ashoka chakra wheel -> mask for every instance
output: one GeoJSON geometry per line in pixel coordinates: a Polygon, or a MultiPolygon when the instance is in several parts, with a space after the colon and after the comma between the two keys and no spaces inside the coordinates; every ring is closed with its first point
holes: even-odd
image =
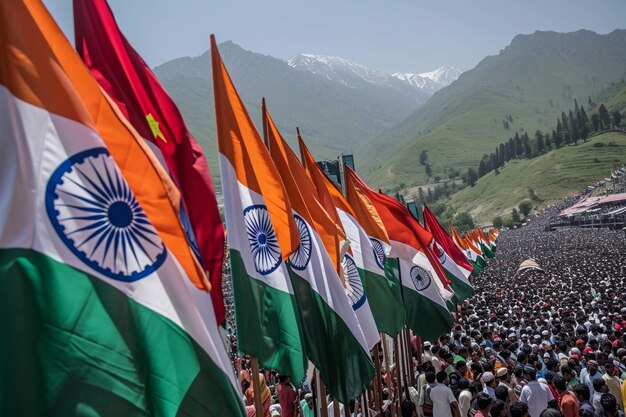
{"type": "Polygon", "coordinates": [[[243,210],[243,214],[246,231],[251,250],[256,271],[263,275],[267,275],[277,269],[282,260],[281,252],[275,232],[273,228],[267,207],[264,205],[252,205],[243,210]]]}

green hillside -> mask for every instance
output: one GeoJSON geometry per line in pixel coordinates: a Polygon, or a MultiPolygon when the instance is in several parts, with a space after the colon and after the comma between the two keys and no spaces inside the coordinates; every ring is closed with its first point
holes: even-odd
{"type": "MultiPolygon", "coordinates": [[[[302,134],[317,158],[336,158],[340,153],[352,150],[364,139],[378,134],[402,120],[418,107],[419,103],[415,99],[391,89],[370,84],[357,88],[351,88],[308,72],[294,69],[283,61],[268,56],[247,51],[232,42],[226,42],[219,45],[221,55],[237,89],[253,119],[260,126],[261,111],[260,106],[262,97],[266,98],[269,110],[285,138],[294,146],[296,126],[300,127],[302,134]]],[[[206,52],[200,56],[175,59],[155,68],[155,73],[177,104],[189,128],[204,149],[214,176],[218,175],[214,103],[212,89],[210,53],[206,52]]]]}
{"type": "Polygon", "coordinates": [[[626,30],[617,30],[607,35],[601,35],[588,31],[561,34],[553,32],[537,32],[531,35],[518,35],[499,55],[486,58],[472,70],[465,73],[450,86],[438,92],[422,107],[400,124],[368,144],[368,149],[361,149],[361,172],[372,185],[386,187],[401,183],[410,186],[432,182],[426,175],[424,167],[419,164],[419,155],[425,148],[428,152],[428,160],[433,170],[433,176],[447,178],[452,170],[462,172],[477,165],[482,155],[491,153],[497,145],[515,134],[526,131],[532,136],[536,130],[551,131],[560,113],[574,107],[574,98],[586,106],[589,97],[596,102],[602,102],[609,87],[622,82],[626,75],[626,30]],[[513,121],[506,130],[502,121],[510,114],[513,121]]]}
{"type": "Polygon", "coordinates": [[[617,94],[606,102],[606,106],[610,113],[613,113],[614,111],[618,111],[622,113],[626,113],[626,84],[617,94]]]}
{"type": "Polygon", "coordinates": [[[555,150],[531,160],[510,161],[496,176],[492,171],[480,179],[474,187],[468,187],[451,196],[450,203],[456,210],[470,212],[478,224],[488,224],[497,215],[510,214],[512,208],[517,207],[520,202],[528,198],[530,187],[545,204],[558,201],[569,195],[575,194],[585,189],[587,185],[603,178],[610,174],[610,170],[620,163],[626,162],[626,134],[612,132],[599,135],[584,143],[555,150]]]}

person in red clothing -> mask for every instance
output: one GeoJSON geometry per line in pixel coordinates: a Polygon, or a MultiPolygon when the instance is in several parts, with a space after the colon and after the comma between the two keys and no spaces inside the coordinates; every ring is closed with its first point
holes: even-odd
{"type": "Polygon", "coordinates": [[[478,409],[474,417],[489,417],[493,401],[489,395],[485,393],[479,393],[478,395],[476,404],[478,409]]]}
{"type": "Polygon", "coordinates": [[[567,390],[567,383],[563,377],[558,375],[554,377],[553,384],[557,391],[558,392],[559,404],[564,417],[579,417],[579,404],[575,394],[572,392],[567,390]]]}
{"type": "Polygon", "coordinates": [[[279,383],[277,387],[279,402],[282,412],[281,417],[295,417],[296,413],[298,396],[295,388],[291,385],[289,375],[279,375],[279,383]]]}

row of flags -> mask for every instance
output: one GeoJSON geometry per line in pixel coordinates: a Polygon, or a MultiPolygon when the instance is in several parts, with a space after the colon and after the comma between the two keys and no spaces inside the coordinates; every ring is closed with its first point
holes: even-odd
{"type": "MultiPolygon", "coordinates": [[[[382,332],[395,337],[406,325],[425,339],[434,340],[451,329],[456,305],[475,292],[468,278],[475,269],[462,250],[426,207],[424,228],[399,201],[369,188],[350,167],[344,166],[345,188],[343,194],[318,166],[298,131],[299,156],[291,149],[278,130],[263,99],[263,136],[257,131],[222,61],[215,39],[210,37],[220,168],[230,255],[239,353],[254,356],[262,365],[301,380],[305,375],[308,360],[314,364],[329,391],[342,403],[357,397],[371,381],[374,370],[370,350],[379,342],[382,332]]],[[[481,245],[491,244],[482,231],[476,230],[481,245]]]]}
{"type": "MultiPolygon", "coordinates": [[[[0,415],[68,415],[90,410],[112,414],[244,416],[240,393],[218,329],[226,316],[221,288],[224,236],[210,173],[202,150],[185,125],[179,111],[151,71],[121,33],[105,0],[74,0],[75,50],[39,0],[0,1],[0,107],[1,150],[0,247],[0,315],[9,345],[3,345],[0,382],[4,390],[0,415]]],[[[352,170],[345,166],[345,193],[338,189],[319,168],[298,131],[299,156],[287,145],[263,103],[263,137],[258,133],[221,60],[214,37],[210,38],[220,167],[233,288],[239,353],[255,356],[263,366],[302,379],[311,360],[332,395],[344,404],[361,394],[375,373],[370,353],[383,333],[394,336],[406,326],[430,341],[452,328],[454,306],[473,294],[469,276],[485,267],[485,257],[493,257],[497,231],[474,230],[461,237],[453,228],[449,234],[426,207],[423,227],[400,202],[368,187],[352,170]]]]}

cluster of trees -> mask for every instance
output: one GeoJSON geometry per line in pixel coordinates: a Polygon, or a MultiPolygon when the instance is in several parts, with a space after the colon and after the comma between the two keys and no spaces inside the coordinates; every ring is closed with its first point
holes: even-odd
{"type": "Polygon", "coordinates": [[[510,217],[504,218],[497,216],[492,220],[494,227],[500,228],[504,226],[509,227],[521,223],[521,221],[528,218],[533,208],[537,209],[535,204],[542,201],[536,194],[532,188],[528,188],[528,192],[529,200],[524,200],[519,203],[518,207],[512,209],[510,217]]]}
{"type": "MultiPolygon", "coordinates": [[[[449,229],[449,225],[454,225],[456,229],[464,232],[475,228],[475,224],[473,219],[469,212],[461,212],[457,213],[455,209],[445,201],[437,201],[448,196],[453,192],[453,187],[458,186],[453,183],[449,185],[445,182],[443,185],[428,189],[426,194],[420,186],[418,192],[419,194],[416,203],[419,213],[419,220],[423,225],[423,215],[420,211],[424,204],[428,205],[444,228],[449,229]]],[[[407,206],[407,201],[399,191],[392,195],[400,203],[407,206]]]]}
{"type": "Polygon", "coordinates": [[[475,228],[475,224],[473,219],[469,212],[456,212],[453,207],[448,204],[444,201],[440,201],[427,206],[437,218],[444,228],[449,229],[449,225],[453,225],[456,229],[462,232],[465,232],[475,228]]]}
{"type": "Polygon", "coordinates": [[[483,156],[479,163],[477,173],[473,168],[469,168],[463,178],[466,184],[473,186],[479,178],[492,171],[497,175],[502,167],[512,159],[531,159],[544,154],[553,149],[557,149],[569,145],[577,145],[579,141],[587,141],[591,132],[599,132],[618,127],[622,120],[622,115],[617,111],[610,115],[604,104],[599,105],[597,112],[588,117],[584,107],[579,105],[575,99],[574,108],[567,112],[563,112],[557,120],[555,128],[551,133],[537,130],[532,138],[525,131],[521,136],[518,132],[506,142],[501,143],[491,154],[483,156]]]}
{"type": "Polygon", "coordinates": [[[464,187],[462,184],[452,181],[445,181],[444,183],[438,184],[433,187],[429,187],[426,192],[422,187],[418,187],[418,201],[422,204],[430,204],[438,200],[443,199],[450,197],[453,193],[464,187]]]}
{"type": "Polygon", "coordinates": [[[433,172],[432,173],[432,168],[430,164],[428,162],[428,157],[427,150],[423,150],[420,155],[419,160],[420,164],[425,167],[425,172],[428,177],[431,177],[433,172]]]}

